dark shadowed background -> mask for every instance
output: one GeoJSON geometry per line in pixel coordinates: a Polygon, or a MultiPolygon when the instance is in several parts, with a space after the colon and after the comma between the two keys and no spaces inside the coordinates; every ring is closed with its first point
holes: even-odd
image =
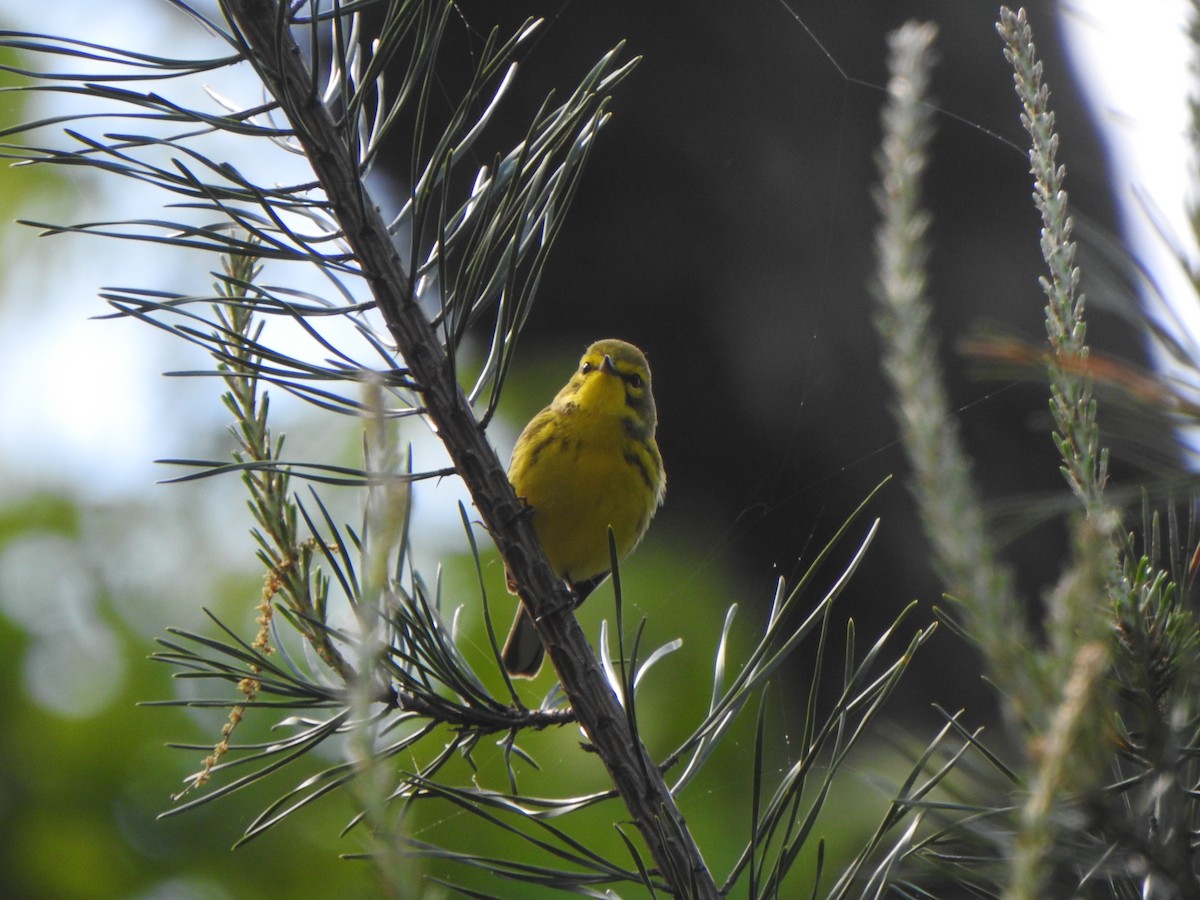
{"type": "MultiPolygon", "coordinates": [[[[1033,598],[1056,576],[1065,551],[1061,526],[1063,483],[1048,432],[1047,390],[1035,382],[981,380],[953,344],[981,327],[1042,340],[1042,264],[1019,110],[990,4],[957,2],[847,3],[766,2],[648,3],[506,3],[501,31],[512,31],[525,15],[548,20],[518,79],[514,104],[532,111],[550,84],[568,84],[618,41],[644,59],[612,99],[613,119],[599,139],[521,343],[527,356],[558,352],[565,368],[590,340],[609,335],[632,339],[650,354],[660,411],[660,441],[669,473],[668,499],[653,530],[683,540],[702,559],[735,569],[746,589],[742,602],[767,604],[778,575],[795,576],[864,496],[887,475],[898,476],[871,507],[884,520],[881,535],[839,606],[869,638],[916,597],[926,618],[941,592],[904,481],[906,471],[879,368],[880,347],[871,323],[874,161],[885,82],[886,33],[911,18],[933,20],[940,28],[934,94],[940,108],[926,195],[934,217],[929,287],[943,344],[941,359],[978,479],[1024,593],[1033,598]]],[[[1040,4],[1029,11],[1056,112],[1072,205],[1100,229],[1113,227],[1104,158],[1064,62],[1053,4],[1040,4]]],[[[988,700],[969,649],[945,632],[909,684],[909,695],[977,709],[988,700]]],[[[1111,317],[1093,313],[1088,336],[1099,346],[1138,360],[1141,339],[1111,317]]],[[[478,43],[496,5],[464,3],[459,40],[478,43]]],[[[675,602],[685,607],[689,586],[681,583],[675,602]]]]}

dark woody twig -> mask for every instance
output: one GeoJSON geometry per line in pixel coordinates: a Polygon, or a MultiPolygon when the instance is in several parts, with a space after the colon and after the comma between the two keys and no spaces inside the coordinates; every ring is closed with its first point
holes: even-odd
{"type": "Polygon", "coordinates": [[[639,829],[663,878],[671,884],[676,896],[717,898],[718,890],[655,763],[631,733],[625,713],[608,684],[584,634],[573,614],[570,596],[545,559],[529,521],[455,378],[453,366],[424,313],[414,301],[410,281],[382,218],[363,185],[356,164],[331,115],[313,89],[313,79],[287,24],[288,6],[273,0],[224,0],[223,9],[245,43],[248,56],[294,128],[391,333],[421,393],[425,407],[534,618],[570,703],[639,829]]]}

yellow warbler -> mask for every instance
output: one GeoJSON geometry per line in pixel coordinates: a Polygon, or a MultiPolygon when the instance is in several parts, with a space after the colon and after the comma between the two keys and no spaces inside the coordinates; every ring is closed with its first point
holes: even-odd
{"type": "MultiPolygon", "coordinates": [[[[612,527],[619,557],[627,556],[641,539],[664,496],[666,480],[660,452],[655,441],[657,418],[646,357],[637,347],[618,339],[596,341],[582,356],[578,369],[549,405],[529,422],[516,442],[508,474],[516,492],[531,511],[533,527],[553,568],[571,587],[580,603],[607,574],[610,567],[608,528],[612,527]]],[[[533,678],[540,669],[545,649],[530,616],[521,605],[502,653],[503,665],[512,676],[533,678]]]]}

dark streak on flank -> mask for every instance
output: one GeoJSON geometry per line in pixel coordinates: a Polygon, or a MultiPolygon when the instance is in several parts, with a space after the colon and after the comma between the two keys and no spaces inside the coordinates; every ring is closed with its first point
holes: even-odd
{"type": "Polygon", "coordinates": [[[543,452],[558,439],[551,429],[542,440],[528,451],[529,453],[528,461],[526,465],[530,467],[534,466],[543,452]]]}
{"type": "Polygon", "coordinates": [[[645,484],[648,490],[655,492],[657,487],[647,465],[641,454],[634,451],[624,453],[624,459],[626,463],[635,468],[645,484]]]}
{"type": "Polygon", "coordinates": [[[640,443],[645,443],[647,436],[647,428],[641,416],[636,415],[628,416],[622,416],[622,423],[626,436],[631,439],[640,443]]]}

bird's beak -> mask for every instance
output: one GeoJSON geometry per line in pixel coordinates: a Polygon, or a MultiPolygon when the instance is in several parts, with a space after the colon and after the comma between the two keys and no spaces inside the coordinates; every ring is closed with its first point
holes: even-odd
{"type": "Polygon", "coordinates": [[[617,370],[610,356],[606,354],[601,365],[602,370],[606,371],[611,374],[617,374],[617,370]]]}

